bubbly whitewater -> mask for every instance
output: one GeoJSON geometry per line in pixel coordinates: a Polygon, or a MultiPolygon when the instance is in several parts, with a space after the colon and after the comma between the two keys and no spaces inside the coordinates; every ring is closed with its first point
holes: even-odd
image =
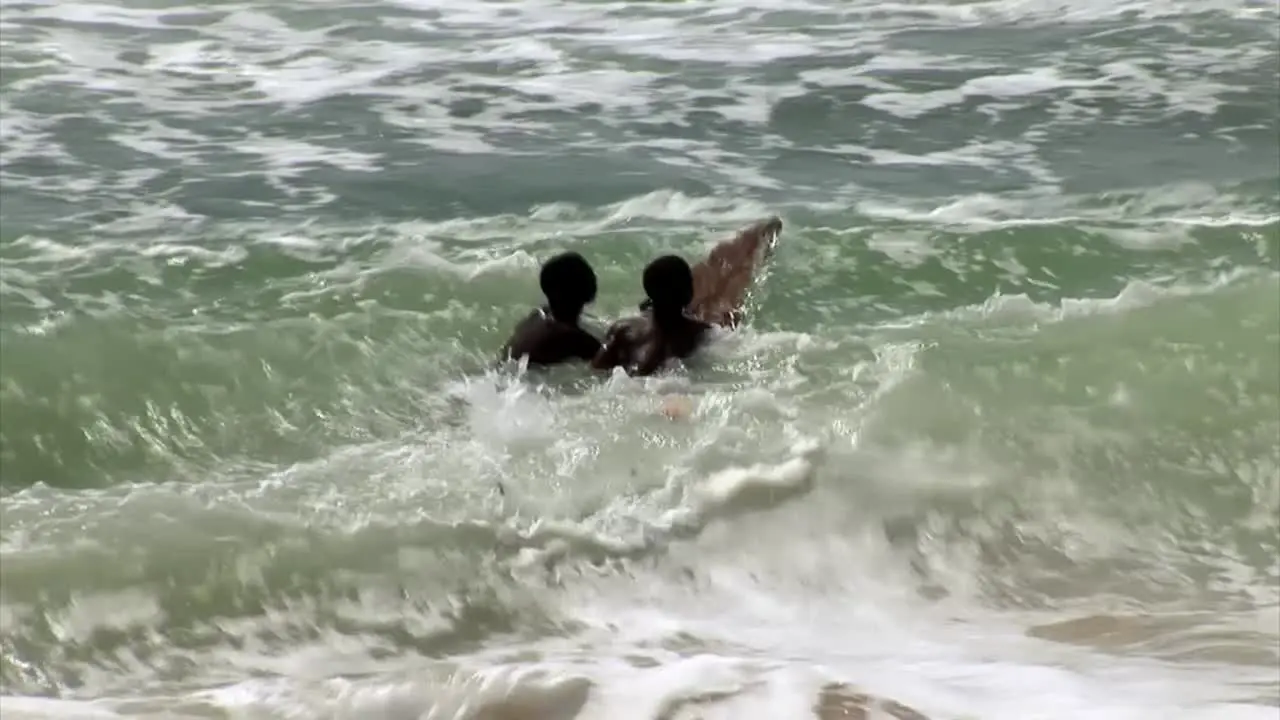
{"type": "Polygon", "coordinates": [[[1275,718],[1280,707],[1280,158],[1277,140],[1280,11],[1267,0],[914,2],[726,0],[620,3],[583,0],[255,0],[183,5],[144,0],[7,0],[0,8],[0,712],[18,718],[300,718],[521,720],[1062,719],[1275,718]],[[537,380],[489,364],[511,325],[537,300],[536,263],[563,247],[584,252],[600,273],[599,323],[636,307],[642,264],[663,251],[695,258],[740,227],[775,212],[787,223],[746,328],[723,337],[697,366],[645,381],[565,370],[537,380]],[[670,394],[690,397],[693,415],[675,423],[657,412],[670,394]]]}

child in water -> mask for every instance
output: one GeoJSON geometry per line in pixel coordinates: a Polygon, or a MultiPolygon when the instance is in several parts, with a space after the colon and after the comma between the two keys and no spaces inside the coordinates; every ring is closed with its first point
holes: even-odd
{"type": "Polygon", "coordinates": [[[540,286],[547,303],[534,310],[518,323],[502,350],[502,358],[519,360],[527,356],[529,366],[549,366],[573,360],[591,361],[601,347],[597,338],[582,328],[579,323],[583,309],[594,301],[597,293],[597,279],[592,267],[578,252],[567,251],[556,255],[543,264],[540,273],[540,286]]]}

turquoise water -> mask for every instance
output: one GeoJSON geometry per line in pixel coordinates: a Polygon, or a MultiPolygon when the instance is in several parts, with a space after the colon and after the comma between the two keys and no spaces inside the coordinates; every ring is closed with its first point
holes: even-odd
{"type": "Polygon", "coordinates": [[[231,2],[202,5],[10,1],[0,8],[0,699],[7,717],[709,719],[838,717],[821,689],[833,683],[907,705],[930,718],[1274,718],[1280,699],[1280,229],[1280,13],[1267,2],[674,2],[231,2]],[[490,370],[492,354],[537,296],[537,263],[562,248],[582,251],[600,275],[597,324],[635,308],[642,265],[664,251],[696,258],[740,227],[774,213],[786,222],[776,258],[757,289],[748,326],[715,342],[704,363],[644,381],[564,370],[543,381],[490,370]],[[692,398],[693,416],[671,423],[657,408],[672,393],[692,398]]]}

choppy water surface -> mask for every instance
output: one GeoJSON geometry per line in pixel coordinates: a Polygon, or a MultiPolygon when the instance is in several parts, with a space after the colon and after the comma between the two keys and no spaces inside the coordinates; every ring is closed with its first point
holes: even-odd
{"type": "Polygon", "coordinates": [[[587,0],[159,3],[7,0],[0,10],[0,675],[4,718],[86,717],[686,719],[858,717],[855,706],[894,701],[930,718],[1275,718],[1280,700],[1280,152],[1277,135],[1280,11],[1261,0],[884,3],[853,0],[608,3],[587,0]],[[718,342],[700,367],[645,381],[563,372],[541,383],[488,369],[503,335],[536,298],[536,263],[559,248],[579,249],[598,267],[601,321],[635,307],[642,264],[662,251],[696,256],[741,225],[777,212],[787,227],[747,328],[718,342]],[[694,398],[694,417],[670,423],[655,408],[671,392],[694,398]]]}

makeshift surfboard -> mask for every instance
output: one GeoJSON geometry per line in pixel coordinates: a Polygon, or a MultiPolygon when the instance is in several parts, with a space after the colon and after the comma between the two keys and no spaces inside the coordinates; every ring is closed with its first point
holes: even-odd
{"type": "MultiPolygon", "coordinates": [[[[736,328],[744,320],[745,306],[751,291],[755,287],[759,272],[773,255],[783,224],[778,217],[769,217],[741,230],[732,238],[721,242],[712,248],[707,257],[692,266],[694,281],[694,297],[686,309],[688,314],[710,324],[730,329],[736,328]]],[[[646,300],[639,305],[643,311],[650,303],[646,300]]]]}

